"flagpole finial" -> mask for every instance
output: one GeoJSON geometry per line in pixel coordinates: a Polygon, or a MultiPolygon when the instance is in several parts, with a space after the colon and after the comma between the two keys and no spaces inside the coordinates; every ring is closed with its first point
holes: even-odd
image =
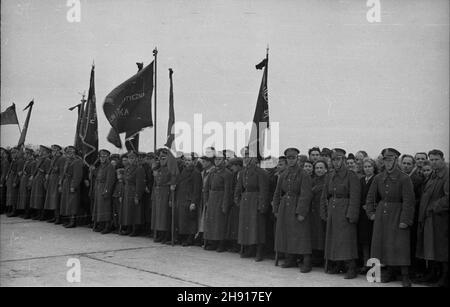
{"type": "Polygon", "coordinates": [[[169,76],[171,77],[173,74],[173,69],[171,68],[169,68],[169,76]]]}
{"type": "Polygon", "coordinates": [[[93,60],[92,64],[92,68],[95,68],[95,61],[93,60]]]}
{"type": "Polygon", "coordinates": [[[158,53],[157,47],[155,47],[153,51],[153,55],[156,56],[158,53]]]}

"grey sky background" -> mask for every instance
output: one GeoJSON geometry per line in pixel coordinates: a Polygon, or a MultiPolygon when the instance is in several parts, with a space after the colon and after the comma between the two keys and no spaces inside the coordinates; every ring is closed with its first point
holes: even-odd
{"type": "MultiPolygon", "coordinates": [[[[262,74],[253,66],[264,58],[266,46],[270,46],[269,73],[269,98],[270,120],[280,122],[280,147],[297,146],[303,153],[312,146],[341,147],[353,152],[364,148],[374,157],[383,147],[394,146],[404,154],[439,148],[449,153],[449,2],[445,0],[381,0],[381,23],[369,23],[366,18],[366,0],[319,1],[270,0],[236,1],[200,0],[187,1],[99,0],[81,0],[81,23],[69,23],[66,18],[67,11],[66,0],[27,1],[7,0],[1,2],[1,111],[15,101],[21,126],[27,114],[21,111],[33,97],[35,102],[26,143],[68,145],[73,143],[77,113],[66,110],[80,101],[79,92],[88,91],[90,67],[94,59],[96,67],[96,89],[100,146],[119,152],[105,140],[110,127],[102,110],[103,99],[112,89],[135,73],[137,61],[152,62],[152,49],[158,46],[158,145],[163,145],[166,138],[169,89],[168,68],[174,68],[175,117],[177,121],[193,122],[194,113],[202,113],[204,122],[252,121],[262,74]]],[[[17,126],[1,126],[1,146],[15,145],[19,137],[17,126]]],[[[153,150],[153,130],[148,128],[141,135],[141,151],[153,150]]]]}

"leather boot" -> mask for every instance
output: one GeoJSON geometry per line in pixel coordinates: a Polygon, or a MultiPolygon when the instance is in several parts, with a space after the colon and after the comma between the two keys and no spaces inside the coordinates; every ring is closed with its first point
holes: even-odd
{"type": "Polygon", "coordinates": [[[128,235],[131,237],[137,237],[139,234],[139,225],[133,225],[132,228],[132,232],[128,235]]]}
{"type": "Polygon", "coordinates": [[[194,235],[188,235],[186,240],[183,242],[182,246],[184,246],[184,247],[193,245],[194,235]]]}
{"type": "Polygon", "coordinates": [[[61,218],[60,215],[56,215],[55,222],[54,223],[55,225],[59,225],[62,224],[61,218]]]}
{"type": "Polygon", "coordinates": [[[390,267],[388,267],[384,270],[382,270],[381,275],[381,283],[386,283],[390,282],[394,280],[394,276],[393,269],[390,267]]]}
{"type": "Polygon", "coordinates": [[[409,275],[409,267],[407,266],[402,266],[401,268],[402,282],[402,286],[405,287],[411,287],[411,281],[409,275]]]}
{"type": "Polygon", "coordinates": [[[244,245],[243,248],[244,252],[242,253],[240,257],[243,258],[251,258],[253,253],[254,253],[254,246],[252,245],[244,245]]]}
{"type": "Polygon", "coordinates": [[[287,254],[287,256],[284,262],[281,267],[284,268],[286,268],[297,267],[297,263],[295,257],[295,255],[289,254],[287,254]]]}
{"type": "Polygon", "coordinates": [[[162,242],[163,238],[163,235],[160,233],[162,232],[156,231],[156,236],[155,234],[154,241],[155,243],[159,243],[162,242]]]}
{"type": "Polygon", "coordinates": [[[131,226],[121,226],[120,235],[125,236],[129,235],[131,232],[131,226]],[[125,227],[126,227],[126,230],[122,228],[125,227]]]}
{"type": "Polygon", "coordinates": [[[357,277],[356,265],[356,261],[355,260],[352,260],[348,261],[348,268],[345,276],[344,279],[353,279],[357,277]]]}
{"type": "Polygon", "coordinates": [[[216,252],[220,252],[219,253],[227,251],[226,250],[225,246],[225,242],[226,241],[222,240],[219,242],[218,249],[217,247],[216,252]]]}
{"type": "Polygon", "coordinates": [[[264,244],[258,244],[257,246],[256,253],[256,257],[255,261],[258,262],[260,262],[264,260],[264,244]]]}
{"type": "Polygon", "coordinates": [[[26,209],[25,212],[24,219],[26,220],[31,218],[30,209],[26,209]]]}
{"type": "Polygon", "coordinates": [[[427,271],[425,275],[418,279],[417,280],[418,283],[433,283],[437,282],[438,278],[438,265],[436,262],[432,261],[431,263],[430,261],[430,266],[427,271]]]}
{"type": "Polygon", "coordinates": [[[40,214],[40,212],[34,209],[30,209],[33,210],[32,213],[33,211],[31,219],[34,220],[39,220],[40,216],[39,212],[40,214]]]}
{"type": "Polygon", "coordinates": [[[66,226],[63,227],[68,228],[75,228],[76,226],[76,218],[75,216],[71,216],[70,219],[69,225],[68,223],[66,226]]]}
{"type": "Polygon", "coordinates": [[[306,254],[304,255],[303,256],[303,262],[300,267],[300,272],[303,273],[307,273],[311,272],[312,268],[312,255],[310,254],[306,254]]]}
{"type": "Polygon", "coordinates": [[[54,211],[52,218],[48,219],[47,222],[50,223],[55,223],[56,219],[56,214],[54,211]]]}
{"type": "Polygon", "coordinates": [[[45,210],[43,209],[41,209],[39,216],[39,221],[44,221],[46,220],[45,215],[45,210]]]}
{"type": "Polygon", "coordinates": [[[105,225],[102,231],[101,230],[101,234],[107,234],[111,233],[112,229],[111,222],[105,222],[105,225]]]}
{"type": "Polygon", "coordinates": [[[207,240],[205,240],[205,248],[203,249],[207,250],[211,250],[210,251],[218,249],[217,248],[217,241],[207,240]]]}
{"type": "Polygon", "coordinates": [[[92,228],[94,232],[101,232],[103,229],[102,225],[101,224],[101,223],[94,222],[93,227],[94,228],[92,228]]]}
{"type": "Polygon", "coordinates": [[[15,210],[12,210],[9,214],[8,212],[7,217],[16,217],[20,214],[17,213],[17,210],[13,209],[15,210]]]}

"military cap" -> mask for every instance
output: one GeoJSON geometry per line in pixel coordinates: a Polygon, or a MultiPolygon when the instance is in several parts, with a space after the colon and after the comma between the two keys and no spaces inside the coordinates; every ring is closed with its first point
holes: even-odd
{"type": "Polygon", "coordinates": [[[298,156],[300,154],[300,150],[296,148],[290,147],[292,148],[287,148],[284,152],[284,156],[298,156]]]}
{"type": "Polygon", "coordinates": [[[345,158],[346,152],[344,149],[338,148],[334,148],[332,151],[332,156],[336,156],[334,157],[340,156],[344,156],[345,158]]]}
{"type": "Polygon", "coordinates": [[[243,166],[243,162],[242,158],[241,158],[235,157],[237,158],[233,158],[229,160],[229,166],[238,165],[242,167],[243,166]]]}
{"type": "Polygon", "coordinates": [[[105,149],[100,149],[102,150],[99,150],[98,154],[100,157],[100,154],[105,153],[109,156],[111,155],[110,151],[109,151],[105,149]]]}
{"type": "Polygon", "coordinates": [[[353,153],[349,153],[347,157],[347,160],[355,160],[355,157],[353,153]]]}
{"type": "Polygon", "coordinates": [[[383,158],[390,157],[398,157],[402,154],[400,152],[393,148],[384,148],[381,153],[383,157],[383,158]]]}
{"type": "Polygon", "coordinates": [[[24,150],[25,152],[32,153],[33,155],[34,151],[31,147],[25,147],[24,150]]]}
{"type": "Polygon", "coordinates": [[[51,145],[51,149],[61,151],[62,149],[63,148],[59,145],[55,144],[53,145],[51,145]]]}
{"type": "Polygon", "coordinates": [[[47,153],[51,152],[51,148],[48,147],[43,145],[40,145],[40,150],[42,151],[46,151],[47,153]]]}

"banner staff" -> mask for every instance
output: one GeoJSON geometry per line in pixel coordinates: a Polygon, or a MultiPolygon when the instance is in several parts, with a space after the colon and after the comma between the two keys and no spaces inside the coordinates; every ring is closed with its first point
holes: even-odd
{"type": "Polygon", "coordinates": [[[154,151],[156,154],[157,146],[157,139],[156,141],[157,135],[157,57],[158,51],[156,46],[154,50],[153,49],[154,63],[154,151]]]}

